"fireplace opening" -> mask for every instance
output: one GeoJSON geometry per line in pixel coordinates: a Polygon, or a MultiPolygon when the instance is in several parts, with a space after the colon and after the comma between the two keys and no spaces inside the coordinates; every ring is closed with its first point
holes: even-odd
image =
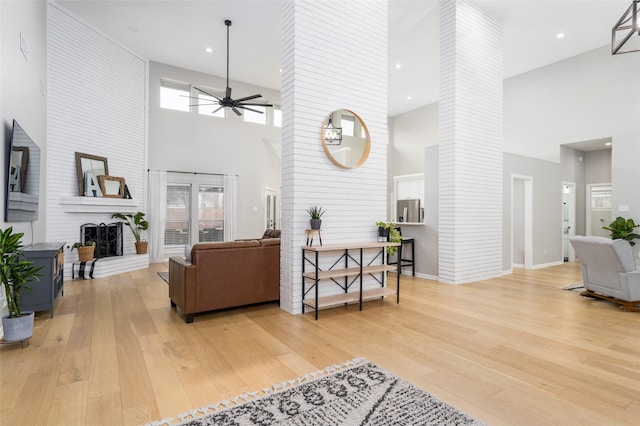
{"type": "Polygon", "coordinates": [[[89,223],[81,225],[80,234],[80,240],[83,244],[89,241],[95,242],[94,258],[98,259],[108,257],[123,255],[123,245],[122,222],[107,224],[93,224],[89,223]]]}

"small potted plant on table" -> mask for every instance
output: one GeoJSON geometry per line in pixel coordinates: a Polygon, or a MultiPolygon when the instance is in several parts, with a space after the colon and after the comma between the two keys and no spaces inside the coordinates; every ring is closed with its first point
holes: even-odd
{"type": "MultiPolygon", "coordinates": [[[[402,241],[402,237],[395,223],[391,222],[377,221],[376,224],[378,227],[378,233],[379,237],[383,237],[387,241],[394,242],[398,242],[398,243],[402,241]]],[[[396,253],[398,249],[397,245],[386,248],[388,254],[392,255],[396,253]]]]}
{"type": "Polygon", "coordinates": [[[310,216],[310,225],[311,229],[317,230],[321,229],[321,219],[322,215],[327,211],[321,207],[313,206],[307,210],[310,216]]]}
{"type": "Polygon", "coordinates": [[[9,227],[4,231],[0,231],[0,281],[4,286],[9,314],[2,317],[2,322],[5,341],[10,342],[23,341],[23,345],[33,335],[34,311],[21,311],[21,296],[23,289],[31,290],[30,282],[39,281],[41,266],[35,266],[32,260],[23,258],[21,248],[22,248],[21,239],[24,233],[13,233],[13,228],[9,227]]]}
{"type": "Polygon", "coordinates": [[[116,213],[112,215],[112,218],[116,218],[120,220],[131,229],[135,239],[136,253],[139,254],[143,254],[147,253],[147,241],[141,238],[141,231],[147,230],[149,225],[147,221],[144,219],[145,213],[141,212],[137,212],[136,214],[130,214],[116,213]]]}

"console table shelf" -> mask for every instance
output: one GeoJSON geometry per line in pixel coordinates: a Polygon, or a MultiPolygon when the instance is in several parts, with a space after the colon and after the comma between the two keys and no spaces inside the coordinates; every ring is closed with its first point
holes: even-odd
{"type": "Polygon", "coordinates": [[[363,301],[382,298],[387,296],[396,295],[396,302],[399,303],[399,297],[401,265],[394,266],[386,263],[385,256],[387,247],[396,246],[401,256],[401,244],[392,242],[369,242],[363,243],[338,244],[321,246],[302,246],[303,263],[302,268],[303,293],[302,310],[303,314],[306,307],[314,309],[316,321],[318,317],[318,309],[332,307],[350,303],[358,303],[361,311],[363,301]],[[345,293],[319,297],[320,282],[324,280],[329,280],[342,289],[345,293]],[[397,278],[396,289],[385,287],[385,276],[388,271],[397,272],[397,278]],[[320,254],[324,256],[328,254],[336,258],[334,262],[328,269],[322,270],[320,266],[320,254]],[[363,280],[364,276],[371,276],[380,284],[379,288],[363,289],[363,280]],[[369,260],[365,263],[364,257],[365,251],[372,252],[369,260]],[[312,270],[306,271],[307,264],[311,265],[312,270]],[[337,280],[344,279],[342,283],[337,280]]]}

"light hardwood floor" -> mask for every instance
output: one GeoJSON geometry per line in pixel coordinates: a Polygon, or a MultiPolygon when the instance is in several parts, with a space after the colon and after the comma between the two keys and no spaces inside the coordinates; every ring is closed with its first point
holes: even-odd
{"type": "Polygon", "coordinates": [[[156,274],[167,269],[167,264],[154,264],[148,269],[101,279],[65,282],[65,295],[57,302],[53,319],[39,312],[35,332],[28,349],[15,345],[0,345],[0,425],[134,425],[171,416],[242,393],[255,390],[357,357],[364,357],[411,382],[439,398],[492,425],[589,425],[640,424],[640,314],[621,311],[611,303],[583,298],[559,287],[581,280],[577,263],[530,271],[521,271],[493,280],[455,286],[402,276],[400,305],[393,300],[368,302],[360,313],[355,305],[322,311],[317,322],[311,314],[292,316],[272,304],[196,316],[195,322],[189,325],[170,307],[167,286],[156,274]]]}

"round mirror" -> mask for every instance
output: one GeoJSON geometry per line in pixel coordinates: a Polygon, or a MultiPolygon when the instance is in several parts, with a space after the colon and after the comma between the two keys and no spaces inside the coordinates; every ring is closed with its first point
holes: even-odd
{"type": "Polygon", "coordinates": [[[366,160],[370,151],[370,138],[367,126],[357,114],[350,110],[340,109],[332,112],[324,121],[321,134],[323,148],[328,158],[336,165],[343,168],[355,168],[361,166],[366,160]]]}

